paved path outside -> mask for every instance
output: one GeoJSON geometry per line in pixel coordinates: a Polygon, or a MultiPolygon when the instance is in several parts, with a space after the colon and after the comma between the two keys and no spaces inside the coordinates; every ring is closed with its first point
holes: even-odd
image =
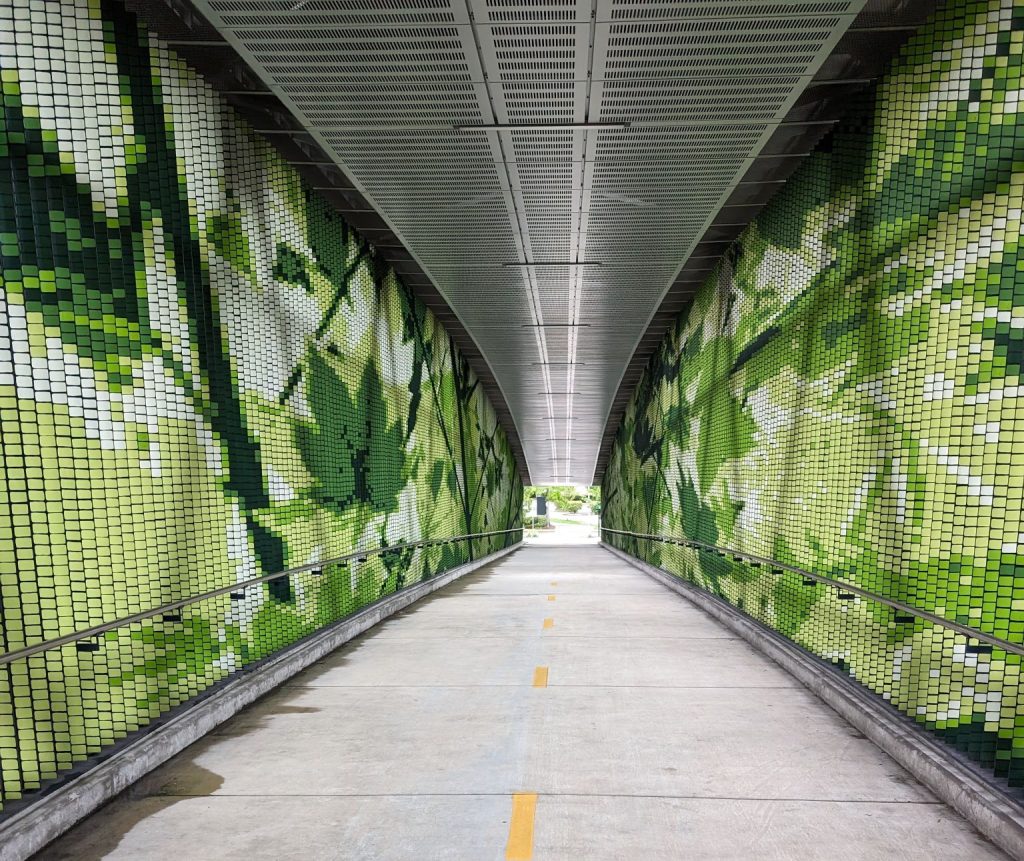
{"type": "Polygon", "coordinates": [[[544,529],[525,529],[524,540],[527,545],[539,544],[544,545],[597,544],[599,539],[599,519],[593,515],[574,515],[557,512],[551,517],[551,527],[544,529]]]}
{"type": "Polygon", "coordinates": [[[672,859],[990,859],[1003,857],[890,759],[768,660],[687,602],[598,547],[528,547],[452,585],[382,624],[303,673],[155,772],[131,794],[103,810],[42,854],[44,859],[243,859],[378,859],[400,861],[535,859],[539,861],[658,861],[672,859]]]}

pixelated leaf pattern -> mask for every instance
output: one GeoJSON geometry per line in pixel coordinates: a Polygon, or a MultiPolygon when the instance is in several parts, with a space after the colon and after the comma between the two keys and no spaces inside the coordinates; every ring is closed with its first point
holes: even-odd
{"type": "MultiPolygon", "coordinates": [[[[0,314],[16,336],[0,338],[0,404],[4,408],[3,485],[9,494],[0,513],[1,640],[4,650],[73,631],[178,598],[350,551],[513,526],[521,519],[521,488],[509,446],[476,379],[436,319],[346,222],[118,2],[69,0],[57,16],[0,14],[0,22],[33,48],[1,57],[4,113],[0,136],[0,314]],[[69,134],[62,114],[38,110],[46,86],[21,88],[21,79],[36,80],[24,56],[44,57],[59,74],[74,67],[66,51],[78,51],[96,77],[81,76],[91,106],[87,126],[69,134]]],[[[182,613],[109,632],[87,651],[56,651],[19,691],[19,714],[2,707],[13,702],[11,673],[0,680],[0,800],[17,798],[232,673],[391,592],[512,541],[502,535],[373,557],[354,567],[286,578],[184,608],[182,613]]]]}
{"type": "Polygon", "coordinates": [[[353,503],[361,502],[380,512],[393,510],[399,493],[404,486],[405,439],[399,422],[388,422],[377,366],[371,361],[365,366],[358,391],[353,396],[339,376],[325,359],[313,353],[309,365],[309,387],[308,400],[316,422],[298,427],[297,440],[304,459],[315,480],[313,495],[316,501],[341,511],[353,503]]]}
{"type": "MultiPolygon", "coordinates": [[[[616,437],[604,481],[604,525],[633,532],[679,535],[795,565],[1019,643],[1024,637],[1024,603],[1017,597],[1024,566],[1021,382],[1024,342],[1024,259],[1021,255],[1024,129],[1017,103],[1024,85],[1024,3],[995,0],[947,5],[911,39],[889,73],[849,105],[849,118],[830,135],[747,229],[679,319],[638,386],[616,437]]],[[[1017,655],[974,648],[942,626],[901,617],[890,607],[722,554],[618,537],[619,545],[709,589],[854,676],[911,717],[1017,787],[1024,785],[1024,732],[1020,729],[1017,655]]]]}

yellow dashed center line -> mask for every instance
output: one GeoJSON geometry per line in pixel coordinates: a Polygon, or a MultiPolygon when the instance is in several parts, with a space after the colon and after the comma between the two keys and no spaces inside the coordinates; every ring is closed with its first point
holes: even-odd
{"type": "Polygon", "coordinates": [[[534,827],[537,799],[537,793],[517,793],[512,796],[512,813],[509,825],[509,835],[505,855],[506,861],[531,861],[533,854],[534,827]]]}
{"type": "Polygon", "coordinates": [[[555,587],[559,584],[558,583],[557,581],[551,581],[551,586],[555,587]]]}
{"type": "Polygon", "coordinates": [[[546,666],[539,666],[535,668],[533,680],[533,688],[546,688],[548,683],[548,678],[549,668],[546,666]]]}
{"type": "Polygon", "coordinates": [[[553,628],[554,624],[554,619],[549,617],[544,619],[543,624],[543,629],[549,629],[553,628]]]}
{"type": "Polygon", "coordinates": [[[554,595],[548,595],[547,600],[550,601],[554,601],[556,600],[556,596],[554,595]]]}

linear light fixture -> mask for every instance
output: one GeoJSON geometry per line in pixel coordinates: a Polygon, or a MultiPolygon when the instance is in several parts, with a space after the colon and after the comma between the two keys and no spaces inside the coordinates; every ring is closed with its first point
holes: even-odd
{"type": "Polygon", "coordinates": [[[505,262],[501,264],[505,268],[553,267],[574,267],[597,266],[604,266],[603,262],[599,261],[536,261],[532,262],[505,262]]]}
{"type": "Polygon", "coordinates": [[[521,324],[521,327],[526,328],[560,328],[583,327],[589,327],[591,324],[579,323],[537,323],[535,324],[521,324]]]}
{"type": "Polygon", "coordinates": [[[582,366],[587,363],[581,362],[533,362],[532,365],[537,366],[582,366]]]}
{"type": "Polygon", "coordinates": [[[554,123],[525,123],[521,124],[495,123],[463,124],[453,124],[454,131],[464,132],[487,131],[533,131],[607,129],[628,129],[632,124],[627,121],[608,121],[604,122],[554,123]]]}
{"type": "Polygon", "coordinates": [[[544,441],[576,441],[576,438],[558,437],[551,437],[547,438],[522,438],[520,441],[532,443],[544,441]]]}

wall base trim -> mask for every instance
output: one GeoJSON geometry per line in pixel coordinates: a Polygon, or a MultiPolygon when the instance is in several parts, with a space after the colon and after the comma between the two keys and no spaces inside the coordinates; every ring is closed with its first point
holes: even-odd
{"type": "Polygon", "coordinates": [[[80,775],[42,796],[0,822],[0,861],[23,861],[181,751],[302,670],[390,616],[456,580],[521,548],[521,542],[447,571],[380,600],[314,634],[222,684],[217,689],[119,749],[80,775]]]}
{"type": "Polygon", "coordinates": [[[602,541],[601,546],[691,602],[781,666],[969,822],[983,835],[1016,859],[1024,859],[1024,807],[938,742],[932,739],[875,695],[852,680],[832,670],[809,652],[741,612],[723,600],[661,569],[643,561],[602,541]]]}

